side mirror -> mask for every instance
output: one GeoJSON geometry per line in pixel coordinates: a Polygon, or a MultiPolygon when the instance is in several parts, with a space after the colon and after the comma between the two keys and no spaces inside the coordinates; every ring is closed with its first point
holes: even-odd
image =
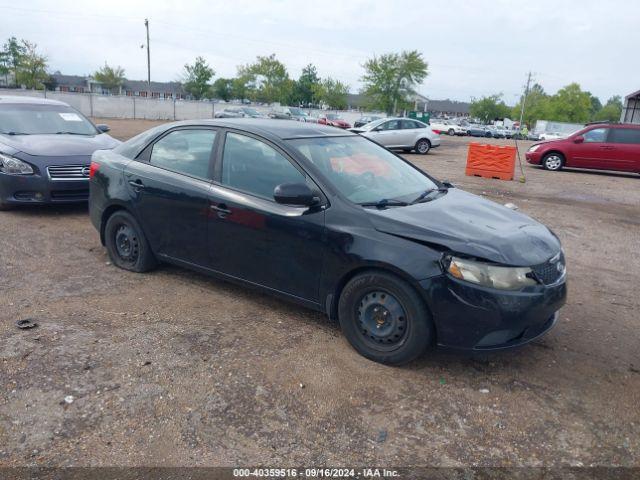
{"type": "Polygon", "coordinates": [[[579,144],[584,142],[584,137],[582,135],[578,135],[580,136],[577,136],[573,139],[574,143],[579,144]]]}
{"type": "Polygon", "coordinates": [[[96,127],[101,133],[105,133],[110,131],[110,127],[108,125],[104,124],[97,124],[96,127]]]}
{"type": "Polygon", "coordinates": [[[306,183],[284,183],[275,187],[274,192],[274,198],[277,203],[286,205],[310,207],[318,204],[320,200],[306,183]]]}
{"type": "Polygon", "coordinates": [[[442,181],[442,183],[445,188],[455,188],[455,186],[450,181],[446,180],[442,181]]]}

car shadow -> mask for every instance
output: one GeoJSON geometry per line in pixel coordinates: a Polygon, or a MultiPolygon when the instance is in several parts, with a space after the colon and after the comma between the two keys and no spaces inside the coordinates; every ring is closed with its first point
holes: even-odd
{"type": "MultiPolygon", "coordinates": [[[[169,264],[160,264],[156,272],[171,276],[173,281],[185,282],[200,288],[237,299],[241,302],[251,303],[278,315],[293,317],[298,321],[316,328],[332,337],[342,337],[340,324],[323,313],[305,307],[254,288],[169,264]]],[[[390,368],[400,368],[420,373],[442,371],[466,373],[473,372],[487,373],[509,367],[513,367],[527,360],[531,356],[522,353],[528,351],[536,353],[540,350],[553,350],[553,346],[544,338],[518,348],[484,352],[460,351],[435,347],[429,350],[421,357],[403,366],[390,368]]],[[[345,338],[344,349],[351,348],[345,338]]],[[[369,361],[362,357],[363,362],[369,361]]]]}
{"type": "Polygon", "coordinates": [[[76,204],[47,204],[43,205],[39,204],[26,204],[13,207],[8,210],[0,212],[0,215],[44,216],[79,214],[88,214],[88,204],[84,203],[80,203],[76,204]]]}
{"type": "MultiPolygon", "coordinates": [[[[597,175],[610,177],[625,178],[640,178],[638,174],[631,172],[624,172],[603,170],[589,169],[583,169],[568,167],[563,167],[563,169],[553,173],[565,174],[569,173],[573,173],[591,175],[597,175]]],[[[543,166],[531,165],[529,167],[538,170],[544,170],[543,166]]]]}

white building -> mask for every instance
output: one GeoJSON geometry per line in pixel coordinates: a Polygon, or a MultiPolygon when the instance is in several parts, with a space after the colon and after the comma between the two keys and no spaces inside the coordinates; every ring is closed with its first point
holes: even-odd
{"type": "Polygon", "coordinates": [[[625,102],[620,121],[623,123],[627,123],[640,124],[640,90],[625,97],[625,102]]]}

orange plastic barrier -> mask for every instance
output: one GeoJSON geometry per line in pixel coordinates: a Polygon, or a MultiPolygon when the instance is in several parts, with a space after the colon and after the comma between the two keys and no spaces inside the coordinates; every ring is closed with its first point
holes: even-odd
{"type": "Polygon", "coordinates": [[[468,149],[467,163],[465,172],[467,176],[476,176],[506,180],[513,180],[515,163],[516,149],[511,146],[502,146],[474,143],[470,143],[468,149]]]}

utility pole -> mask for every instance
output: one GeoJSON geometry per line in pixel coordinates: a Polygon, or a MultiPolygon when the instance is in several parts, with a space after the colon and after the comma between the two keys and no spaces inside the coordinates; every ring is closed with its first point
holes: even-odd
{"type": "Polygon", "coordinates": [[[146,28],[146,38],[147,58],[147,62],[148,78],[147,83],[148,81],[148,88],[150,92],[150,61],[149,30],[149,22],[146,18],[144,23],[146,28]]]}
{"type": "Polygon", "coordinates": [[[532,74],[530,71],[528,74],[527,81],[524,94],[522,98],[521,107],[521,111],[520,115],[519,124],[520,131],[522,131],[522,125],[525,108],[526,100],[529,92],[531,79],[532,79],[532,74]]]}

